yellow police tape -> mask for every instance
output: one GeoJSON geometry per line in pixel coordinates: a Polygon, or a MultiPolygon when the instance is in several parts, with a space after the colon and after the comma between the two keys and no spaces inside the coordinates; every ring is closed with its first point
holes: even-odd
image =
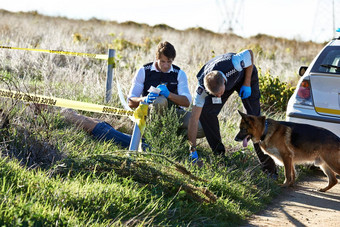
{"type": "Polygon", "coordinates": [[[0,46],[0,49],[9,49],[22,50],[33,51],[49,53],[65,55],[79,56],[93,58],[97,59],[108,60],[111,64],[113,63],[113,59],[108,59],[108,55],[100,54],[79,53],[75,52],[71,52],[59,50],[50,50],[42,49],[24,48],[12,47],[4,46],[0,46]]]}
{"type": "Polygon", "coordinates": [[[141,132],[143,132],[146,124],[145,120],[147,113],[148,105],[142,104],[134,111],[128,110],[112,107],[90,103],[83,102],[70,100],[59,98],[45,96],[41,95],[25,93],[3,89],[0,89],[0,97],[9,98],[26,102],[31,103],[42,104],[52,106],[60,107],[69,108],[86,111],[93,112],[108,114],[123,116],[129,116],[133,121],[137,123],[141,132]]]}
{"type": "Polygon", "coordinates": [[[148,105],[146,104],[140,104],[134,112],[133,117],[134,115],[134,121],[139,127],[141,134],[142,135],[143,135],[145,127],[146,127],[146,118],[148,111],[148,105]]]}

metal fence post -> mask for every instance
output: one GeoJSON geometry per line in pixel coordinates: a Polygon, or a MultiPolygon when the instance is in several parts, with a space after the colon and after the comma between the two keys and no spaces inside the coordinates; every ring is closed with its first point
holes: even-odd
{"type": "Polygon", "coordinates": [[[136,122],[134,125],[134,127],[133,132],[130,143],[129,150],[130,151],[137,151],[139,147],[139,145],[141,138],[141,133],[139,128],[136,122]]]}
{"type": "MultiPolygon", "coordinates": [[[[115,50],[113,49],[109,49],[108,54],[108,66],[107,70],[106,87],[106,93],[105,102],[108,103],[111,99],[112,95],[112,91],[113,75],[114,71],[113,70],[115,66],[114,64],[115,50]]],[[[130,151],[136,151],[138,150],[141,138],[141,133],[139,128],[137,124],[135,123],[134,125],[133,134],[132,134],[130,143],[129,148],[130,151]]]]}
{"type": "Polygon", "coordinates": [[[108,66],[107,70],[106,87],[106,91],[105,102],[107,103],[111,100],[112,94],[112,89],[113,75],[114,71],[113,70],[115,66],[114,64],[115,50],[113,49],[109,49],[108,52],[108,66]]]}

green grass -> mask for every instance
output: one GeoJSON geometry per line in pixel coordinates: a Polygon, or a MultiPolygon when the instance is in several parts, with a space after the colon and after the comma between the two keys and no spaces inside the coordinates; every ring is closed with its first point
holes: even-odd
{"type": "Polygon", "coordinates": [[[181,226],[185,225],[234,226],[239,224],[253,213],[264,207],[280,190],[276,183],[269,179],[262,173],[252,152],[248,150],[235,150],[229,153],[223,158],[216,158],[204,146],[200,148],[200,155],[206,164],[201,169],[187,162],[187,145],[179,146],[185,139],[182,134],[174,133],[175,127],[170,128],[164,133],[162,124],[169,124],[169,120],[176,126],[176,119],[171,113],[151,124],[145,135],[152,135],[152,130],[158,130],[158,137],[146,138],[152,147],[152,152],[131,152],[123,150],[112,143],[97,141],[82,131],[64,122],[60,115],[52,110],[37,115],[34,121],[29,120],[30,111],[26,109],[21,124],[28,126],[25,130],[17,125],[11,125],[6,129],[1,130],[2,136],[6,142],[1,144],[2,158],[0,162],[0,224],[7,226],[31,226],[62,225],[79,226],[136,225],[160,225],[181,226]],[[55,161],[48,155],[53,155],[55,161]],[[171,144],[171,138],[175,138],[171,144]]]}

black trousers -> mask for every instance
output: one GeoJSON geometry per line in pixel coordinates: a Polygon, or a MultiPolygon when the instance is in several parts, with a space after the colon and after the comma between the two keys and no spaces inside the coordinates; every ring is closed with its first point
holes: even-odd
{"type": "MultiPolygon", "coordinates": [[[[219,124],[218,119],[218,115],[225,103],[233,92],[236,91],[238,94],[243,83],[243,79],[235,85],[233,89],[227,91],[221,96],[222,102],[221,104],[213,104],[211,98],[215,96],[208,95],[205,100],[200,119],[206,138],[212,150],[215,155],[220,155],[225,153],[225,148],[222,142],[220,132],[219,124]]],[[[246,99],[242,99],[242,103],[248,114],[259,116],[261,111],[260,110],[260,95],[258,75],[256,67],[254,67],[251,82],[251,88],[252,92],[250,97],[246,99]]],[[[257,155],[262,166],[263,170],[269,173],[276,173],[276,166],[274,161],[267,155],[263,153],[258,144],[254,144],[254,148],[257,155]]]]}

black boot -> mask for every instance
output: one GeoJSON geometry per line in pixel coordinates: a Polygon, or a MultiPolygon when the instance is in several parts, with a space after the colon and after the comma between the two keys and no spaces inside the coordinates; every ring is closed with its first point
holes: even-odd
{"type": "Polygon", "coordinates": [[[223,144],[221,143],[219,143],[213,150],[213,152],[215,156],[219,156],[224,157],[225,153],[225,148],[223,144]]]}

